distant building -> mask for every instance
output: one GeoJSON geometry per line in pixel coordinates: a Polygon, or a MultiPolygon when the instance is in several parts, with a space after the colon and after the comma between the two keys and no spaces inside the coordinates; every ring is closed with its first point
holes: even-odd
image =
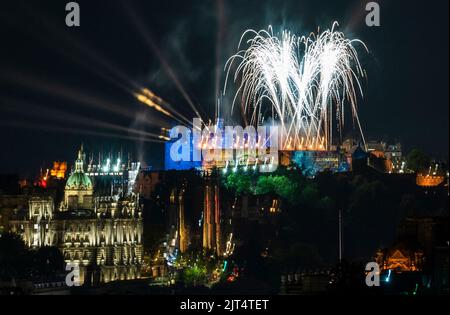
{"type": "Polygon", "coordinates": [[[385,154],[386,158],[392,162],[392,172],[397,173],[401,173],[404,171],[405,167],[405,162],[402,151],[402,147],[400,143],[395,143],[397,144],[392,144],[387,146],[385,150],[385,154]]]}
{"type": "Polygon", "coordinates": [[[392,173],[393,171],[393,165],[391,160],[387,158],[386,157],[384,152],[383,151],[373,150],[375,151],[370,151],[368,157],[368,165],[377,170],[378,172],[383,173],[392,173]]]}
{"type": "Polygon", "coordinates": [[[423,251],[419,250],[412,250],[406,246],[402,244],[398,244],[390,249],[380,250],[377,252],[376,261],[382,270],[393,270],[396,272],[400,272],[421,271],[423,267],[424,260],[424,256],[423,251]]]}
{"type": "Polygon", "coordinates": [[[354,172],[358,172],[365,169],[367,167],[368,163],[368,154],[363,149],[363,148],[359,145],[354,148],[353,149],[350,156],[351,166],[351,170],[354,172]]]}
{"type": "Polygon", "coordinates": [[[401,143],[389,144],[383,141],[370,141],[366,143],[367,150],[370,155],[369,161],[369,165],[381,172],[388,173],[407,173],[406,165],[406,161],[404,156],[403,156],[401,143]]]}
{"type": "Polygon", "coordinates": [[[50,176],[54,177],[58,179],[65,179],[66,175],[67,167],[67,162],[62,162],[56,161],[53,163],[53,167],[50,171],[50,176]]]}
{"type": "Polygon", "coordinates": [[[426,174],[426,175],[419,173],[416,177],[416,184],[421,187],[435,187],[440,185],[445,182],[445,177],[441,175],[432,175],[426,174]]]}
{"type": "Polygon", "coordinates": [[[16,213],[24,213],[28,208],[28,196],[23,194],[7,195],[0,195],[0,235],[5,232],[10,231],[10,222],[13,218],[16,213]]]}
{"type": "Polygon", "coordinates": [[[389,248],[381,249],[377,251],[375,258],[382,271],[389,271],[383,281],[388,282],[391,276],[398,280],[395,282],[407,282],[405,278],[407,276],[415,275],[422,280],[420,286],[439,294],[448,294],[449,290],[448,226],[448,217],[436,216],[414,216],[416,217],[406,217],[399,227],[397,241],[389,248]],[[405,277],[399,277],[403,273],[405,277]]]}
{"type": "Polygon", "coordinates": [[[280,295],[302,295],[323,294],[327,292],[331,277],[329,270],[318,270],[320,271],[308,272],[301,272],[299,271],[291,273],[283,274],[281,276],[280,295]]]}
{"type": "Polygon", "coordinates": [[[416,176],[416,184],[421,187],[429,188],[432,187],[436,187],[442,184],[448,186],[448,182],[449,178],[448,173],[439,163],[434,163],[434,165],[430,165],[427,171],[418,172],[416,176]]]}
{"type": "Polygon", "coordinates": [[[385,152],[387,145],[387,143],[382,141],[375,141],[371,140],[373,141],[367,141],[366,145],[367,149],[367,151],[371,152],[372,151],[378,151],[385,152]]]}

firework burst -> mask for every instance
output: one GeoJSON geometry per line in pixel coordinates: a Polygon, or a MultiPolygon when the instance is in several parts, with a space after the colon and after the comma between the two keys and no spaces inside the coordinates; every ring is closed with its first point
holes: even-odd
{"type": "Polygon", "coordinates": [[[275,36],[272,29],[258,31],[248,30],[242,35],[239,50],[245,42],[247,47],[239,51],[229,59],[225,67],[227,73],[224,92],[225,93],[231,70],[236,65],[233,82],[240,82],[232,105],[233,109],[239,96],[248,122],[253,125],[264,124],[269,117],[272,124],[279,124],[281,135],[280,142],[282,150],[326,150],[331,149],[334,129],[340,135],[345,121],[344,106],[350,106],[353,121],[364,140],[357,110],[357,99],[358,93],[362,94],[360,80],[365,74],[360,64],[354,44],[359,43],[367,50],[363,41],[347,39],[343,33],[335,30],[337,23],[335,22],[331,28],[321,33],[308,36],[298,37],[285,30],[279,36],[275,36]]]}

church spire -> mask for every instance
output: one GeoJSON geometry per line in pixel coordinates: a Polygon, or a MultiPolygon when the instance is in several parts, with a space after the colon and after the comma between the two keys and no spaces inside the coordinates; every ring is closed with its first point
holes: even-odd
{"type": "Polygon", "coordinates": [[[84,156],[83,149],[83,145],[82,143],[80,149],[78,152],[78,157],[75,163],[75,172],[84,172],[84,156]]]}
{"type": "Polygon", "coordinates": [[[84,145],[85,144],[81,143],[80,150],[78,152],[78,159],[80,160],[84,160],[84,145]]]}

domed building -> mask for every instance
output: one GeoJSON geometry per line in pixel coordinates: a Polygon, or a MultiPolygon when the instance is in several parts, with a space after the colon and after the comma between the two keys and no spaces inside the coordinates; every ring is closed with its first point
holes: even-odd
{"type": "Polygon", "coordinates": [[[83,145],[78,153],[78,157],[75,163],[75,169],[68,179],[66,183],[64,195],[64,201],[62,204],[61,211],[75,210],[80,209],[91,209],[93,206],[93,185],[91,180],[84,172],[84,162],[83,145]]]}
{"type": "Polygon", "coordinates": [[[143,231],[142,212],[139,195],[132,187],[139,170],[139,164],[135,162],[131,168],[124,165],[115,167],[117,171],[100,173],[95,172],[90,177],[84,170],[85,157],[82,146],[78,153],[73,172],[67,180],[64,191],[64,195],[58,208],[54,199],[45,195],[33,196],[29,203],[29,213],[11,223],[13,232],[20,234],[28,246],[32,248],[38,248],[44,246],[55,246],[59,248],[67,265],[78,270],[79,277],[74,280],[75,285],[93,285],[112,281],[136,279],[140,277],[140,271],[142,263],[143,249],[142,241],[143,231]],[[113,189],[116,184],[119,189],[113,189]]]}

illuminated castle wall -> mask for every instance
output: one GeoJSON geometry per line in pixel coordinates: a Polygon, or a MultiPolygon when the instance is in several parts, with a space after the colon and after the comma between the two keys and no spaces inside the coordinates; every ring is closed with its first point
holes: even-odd
{"type": "Polygon", "coordinates": [[[80,267],[80,284],[126,280],[139,278],[143,252],[142,237],[143,233],[142,214],[139,199],[139,195],[126,189],[119,194],[110,189],[108,193],[96,191],[96,185],[84,171],[84,156],[82,148],[79,152],[74,171],[66,182],[64,197],[58,210],[52,197],[44,196],[36,196],[31,198],[29,202],[29,210],[27,216],[11,222],[12,231],[20,234],[28,246],[34,248],[45,246],[55,246],[60,249],[66,262],[80,267]]]}
{"type": "Polygon", "coordinates": [[[309,176],[313,176],[320,172],[325,170],[329,170],[333,172],[344,172],[349,170],[349,165],[344,159],[343,155],[338,152],[334,151],[294,151],[291,158],[292,162],[303,170],[304,174],[309,176]]]}
{"type": "Polygon", "coordinates": [[[441,175],[429,175],[417,174],[416,180],[416,184],[419,186],[424,187],[435,187],[440,185],[441,184],[445,181],[445,177],[441,175]]]}
{"type": "MultiPolygon", "coordinates": [[[[179,161],[177,162],[171,159],[170,151],[172,144],[176,141],[172,140],[171,141],[167,141],[165,144],[165,162],[164,169],[167,170],[181,170],[200,169],[202,166],[202,162],[198,161],[179,161]]],[[[193,150],[191,146],[190,153],[191,158],[193,154],[193,150]]]]}

